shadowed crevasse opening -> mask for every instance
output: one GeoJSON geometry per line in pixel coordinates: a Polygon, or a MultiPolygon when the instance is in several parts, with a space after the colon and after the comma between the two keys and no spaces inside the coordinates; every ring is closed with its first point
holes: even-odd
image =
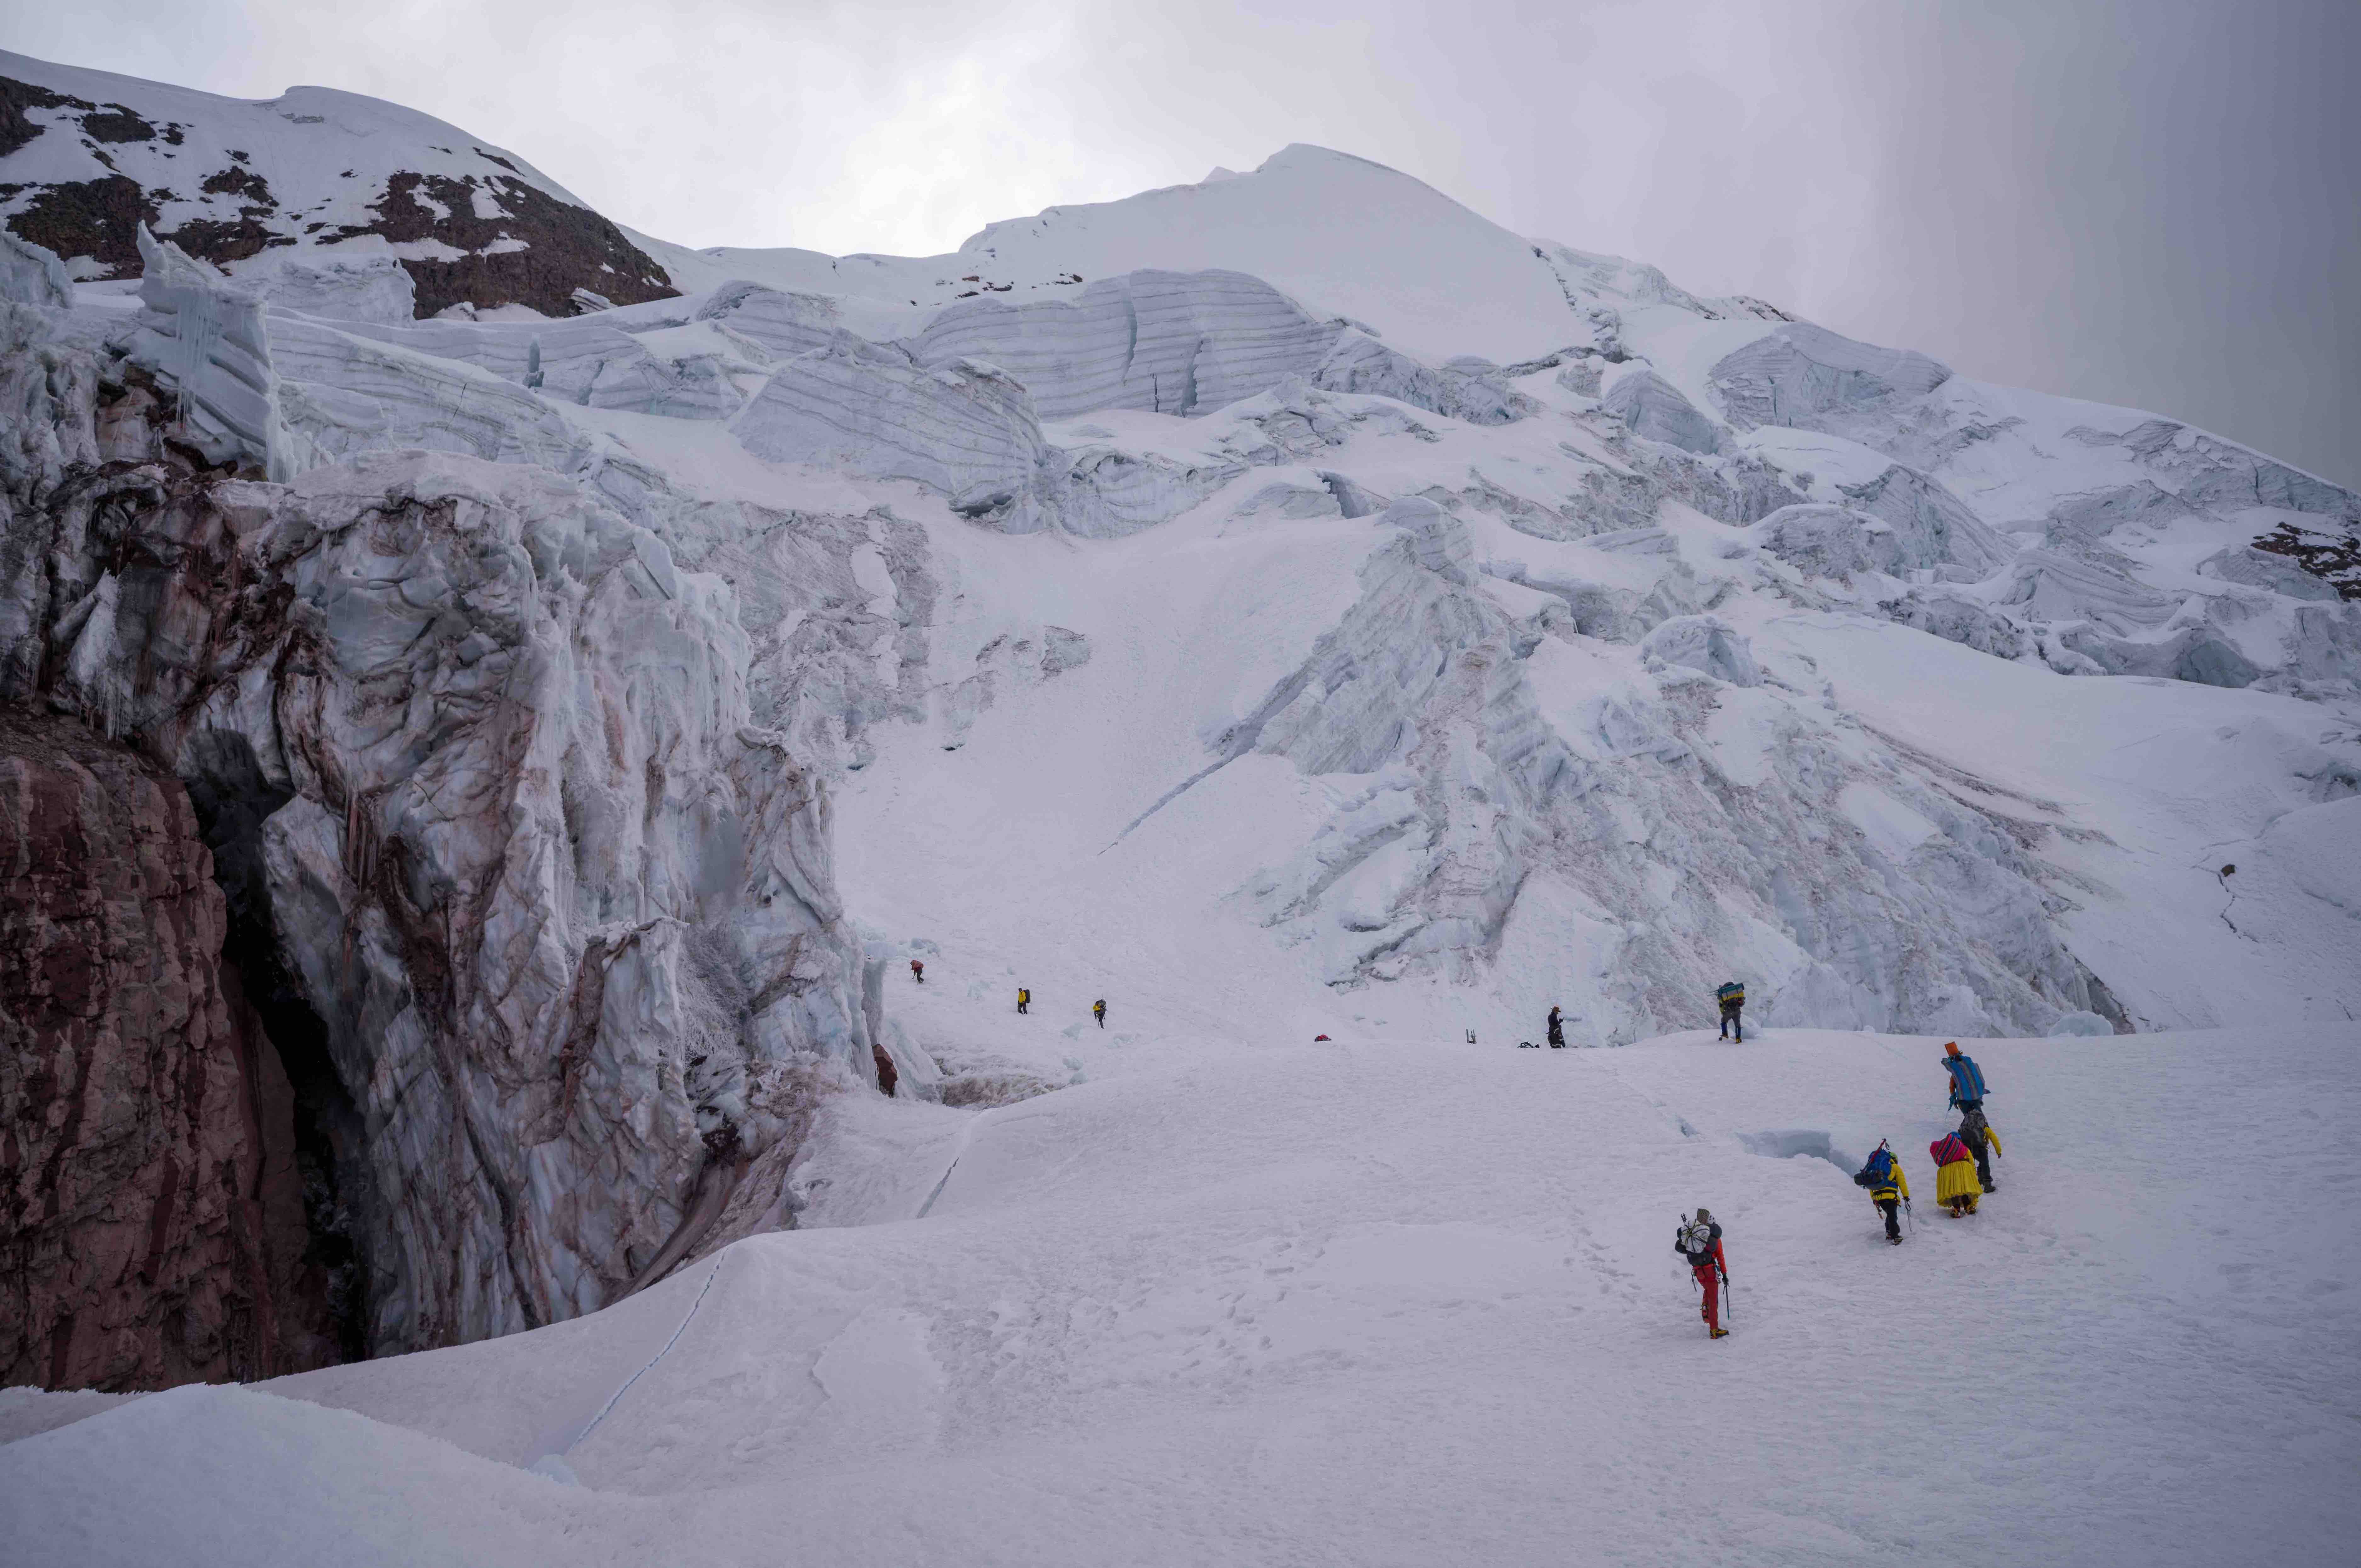
{"type": "Polygon", "coordinates": [[[344,1360],[369,1357],[368,1271],[357,1241],[374,1192],[363,1150],[364,1120],[334,1066],[325,1027],[280,958],[271,916],[262,855],[261,826],[291,795],[269,784],[244,738],[214,731],[193,740],[196,767],[189,770],[186,785],[229,910],[223,960],[237,971],[248,1003],[259,1017],[292,1090],[295,1160],[302,1180],[307,1244],[302,1265],[324,1279],[332,1331],[344,1360]]]}
{"type": "Polygon", "coordinates": [[[1850,1179],[1864,1161],[1853,1158],[1835,1147],[1828,1132],[1806,1129],[1786,1129],[1739,1135],[1740,1142],[1749,1152],[1767,1158],[1783,1159],[1805,1156],[1827,1161],[1850,1179]]]}

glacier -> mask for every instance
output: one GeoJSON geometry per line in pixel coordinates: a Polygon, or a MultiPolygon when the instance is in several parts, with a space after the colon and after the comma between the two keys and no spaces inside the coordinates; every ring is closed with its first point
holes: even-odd
{"type": "MultiPolygon", "coordinates": [[[[1829,1077],[1913,1036],[1987,1039],[2030,1075],[2046,1039],[2138,1072],[2140,1040],[2213,1030],[2270,1063],[2361,1014],[2361,587],[2350,579],[2361,496],[2166,417],[1980,383],[1923,355],[1858,343],[1754,299],[1697,297],[1647,266],[1511,234],[1400,173],[1301,146],[1252,171],[993,225],[943,258],[687,249],[633,236],[647,287],[497,297],[498,269],[424,273],[365,234],[209,261],[159,224],[137,226],[137,288],[0,229],[0,698],[68,713],[186,784],[274,1024],[320,1040],[321,1172],[357,1258],[357,1331],[371,1354],[505,1369],[582,1345],[597,1365],[489,1438],[423,1420],[390,1373],[311,1374],[318,1405],[361,1412],[325,1435],[264,1400],[160,1398],[67,1429],[127,1462],[189,1431],[401,1446],[422,1475],[478,1460],[620,1491],[677,1487],[600,1443],[653,1442],[617,1388],[708,1313],[743,1326],[788,1310],[786,1238],[819,1239],[847,1276],[928,1267],[904,1221],[996,1224],[972,1179],[1054,1235],[1113,1222],[1047,1177],[1031,1117],[1098,1160],[1166,1095],[1227,1105],[1267,1072],[1308,1103],[1370,1117],[1368,1073],[1407,1096],[1466,1093],[1435,1049],[1510,1050],[1561,1006],[1586,1094],[1637,1108],[1600,1134],[1678,1152],[1709,1126],[1719,1179],[1742,1184],[1768,1149],[1873,1146],[1829,1088],[1803,1098],[1707,1052],[1715,984],[1742,977],[1764,1050],[1829,1077]],[[1832,1124],[1795,1144],[1782,1116],[1832,1124]]],[[[842,1422],[830,1463],[921,1451],[944,1434],[946,1321],[991,1355],[1005,1259],[886,1310],[843,1297],[807,1360],[842,1422]]],[[[1514,1298],[1526,1266],[1455,1232],[1435,1255],[1514,1298]]],[[[280,114],[269,178],[296,197],[305,126],[280,114]]],[[[1076,1353],[1160,1365],[1147,1329],[1076,1353]]],[[[1239,1153],[1159,1176],[1193,1191],[1239,1153]]],[[[1460,1105],[1454,1155],[1482,1142],[1482,1117],[1460,1105]]]]}
{"type": "MultiPolygon", "coordinates": [[[[1560,301],[1531,362],[1421,361],[1386,343],[1419,291],[1325,315],[1241,270],[1145,269],[1026,296],[973,290],[930,309],[747,280],[563,321],[395,320],[399,276],[379,264],[229,277],[144,232],[141,309],[68,299],[45,255],[11,241],[16,321],[84,357],[82,401],[49,411],[58,452],[97,445],[98,386],[117,376],[147,424],[115,419],[109,520],[286,586],[270,618],[233,614],[237,651],[166,626],[229,612],[184,585],[162,618],[101,562],[115,545],[82,497],[59,517],[60,461],[31,477],[16,516],[62,528],[12,578],[13,690],[73,705],[203,775],[227,754],[275,800],[257,854],[289,970],[333,1034],[386,1191],[419,1192],[434,1139],[471,1124],[467,1179],[379,1222],[377,1341],[389,1348],[491,1333],[596,1307],[709,1201],[708,1138],[729,1145],[731,1190],[793,1122],[756,1107],[750,1079],[815,1053],[859,1079],[930,1046],[883,1014],[856,921],[928,922],[891,883],[858,915],[829,888],[828,836],[774,853],[761,838],[924,754],[970,754],[985,729],[1094,650],[1071,716],[1164,769],[1079,814],[1113,852],[1224,769],[1268,758],[1312,787],[1297,828],[1240,835],[1237,874],[1204,908],[1252,929],[1316,1010],[1386,987],[1415,993],[1388,1010],[1499,1020],[1557,1000],[1587,1043],[1619,1044],[1690,1021],[1724,970],[1743,966],[1765,1022],[2038,1036],[2074,1015],[2132,1030],[2350,1003],[2288,956],[2238,952],[2201,1003],[2097,961],[2141,916],[2109,829],[1904,741],[1846,706],[1812,629],[1847,623],[1948,640],[1984,663],[2272,693],[2326,716],[2353,710],[2356,612],[2333,586],[2240,534],[2354,499],[2199,433],[1965,382],[1940,365],[1760,312],[1725,312],[1630,269],[1528,247],[1560,301]],[[616,1052],[654,1065],[782,985],[834,999],[773,1029],[747,1016],[730,1060],[665,1090],[675,1119],[619,1212],[576,1215],[514,1076],[614,999],[616,1052]],[[416,1137],[370,1100],[392,1062],[443,1060],[416,1137]],[[1226,587],[1147,605],[1118,580],[1203,572],[1285,588],[1292,616],[1226,587]],[[687,686],[633,718],[631,670],[693,624],[667,678],[687,686]],[[1212,687],[1170,663],[1212,636],[1256,648],[1212,687]],[[1862,828],[1844,805],[1869,793],[1927,828],[1907,843],[1862,828]],[[274,639],[296,639],[358,684],[342,696],[290,669],[274,639]],[[250,477],[151,477],[176,438],[250,477]],[[1094,715],[1118,646],[1146,709],[1094,715]],[[401,844],[406,912],[367,886],[372,860],[401,844]],[[792,885],[800,922],[765,931],[751,912],[792,885]],[[174,489],[219,523],[142,521],[174,489]],[[429,1282],[417,1260],[454,1249],[473,1278],[429,1282]],[[549,631],[495,606],[522,592],[549,604],[549,631]],[[406,954],[400,924],[437,920],[433,958],[406,954]],[[336,565],[368,516],[372,565],[336,565]],[[996,559],[987,537],[1050,549],[996,559]]],[[[2273,785],[2289,808],[2341,798],[2356,776],[2352,732],[2256,710],[2314,762],[2273,785]]],[[[1297,148],[1221,194],[1284,206],[1322,156],[1297,148]]],[[[653,1136],[637,1088],[599,1113],[635,1146],[653,1136]]],[[[591,1133],[578,1168],[625,1167],[591,1133]]],[[[1499,242],[1459,212],[1470,255],[1499,242]]],[[[1379,175],[1341,163],[1347,193],[1379,175]]]]}

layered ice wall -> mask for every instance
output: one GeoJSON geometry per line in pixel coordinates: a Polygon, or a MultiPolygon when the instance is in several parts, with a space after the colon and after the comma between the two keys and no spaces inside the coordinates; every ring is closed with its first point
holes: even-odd
{"type": "Polygon", "coordinates": [[[229,285],[212,269],[153,237],[143,225],[137,233],[145,270],[139,294],[143,309],[135,357],[175,389],[181,427],[215,461],[247,458],[258,462],[272,477],[286,477],[295,467],[282,425],[258,291],[229,285]]]}
{"type": "Polygon", "coordinates": [[[1265,390],[1290,376],[1306,376],[1317,369],[1340,328],[1315,320],[1262,280],[1235,273],[1139,271],[1090,282],[1074,300],[1019,303],[997,298],[958,302],[939,313],[912,341],[913,352],[929,365],[962,356],[998,365],[1028,389],[1042,419],[1056,420],[1103,409],[1137,409],[1185,415],[1215,409],[1265,390]]]}
{"type": "Polygon", "coordinates": [[[1023,384],[992,366],[961,358],[929,368],[898,350],[854,342],[800,356],[774,373],[732,422],[731,432],[751,454],[772,460],[838,468],[872,479],[908,479],[945,497],[952,510],[966,515],[1007,518],[1012,532],[1027,532],[1043,525],[1034,495],[1046,448],[1031,400],[1023,384]]]}

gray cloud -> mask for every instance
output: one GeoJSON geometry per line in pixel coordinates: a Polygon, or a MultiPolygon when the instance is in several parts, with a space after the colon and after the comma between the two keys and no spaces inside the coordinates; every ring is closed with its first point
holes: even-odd
{"type": "Polygon", "coordinates": [[[972,5],[696,0],[658,7],[611,0],[393,0],[367,5],[275,0],[124,0],[0,20],[0,43],[44,57],[256,98],[306,82],[394,98],[511,147],[622,222],[679,242],[927,253],[948,248],[988,220],[1251,166],[1288,141],[1318,141],[1402,168],[1517,230],[1653,261],[1699,292],[1754,292],[1853,335],[1925,349],[1979,377],[2167,411],[2351,484],[2361,484],[2361,115],[2346,79],[2361,50],[2361,9],[2343,0],[2264,0],[2243,5],[2118,0],[1895,5],[1887,0],[1356,6],[1310,1],[1114,6],[1062,0],[972,5]]]}

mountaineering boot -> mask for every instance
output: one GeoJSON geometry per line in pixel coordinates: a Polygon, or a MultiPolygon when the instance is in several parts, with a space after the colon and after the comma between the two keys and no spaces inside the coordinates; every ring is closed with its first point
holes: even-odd
{"type": "Polygon", "coordinates": [[[1709,1333],[1709,1338],[1714,1340],[1730,1335],[1730,1331],[1719,1328],[1712,1328],[1709,1333]]]}

